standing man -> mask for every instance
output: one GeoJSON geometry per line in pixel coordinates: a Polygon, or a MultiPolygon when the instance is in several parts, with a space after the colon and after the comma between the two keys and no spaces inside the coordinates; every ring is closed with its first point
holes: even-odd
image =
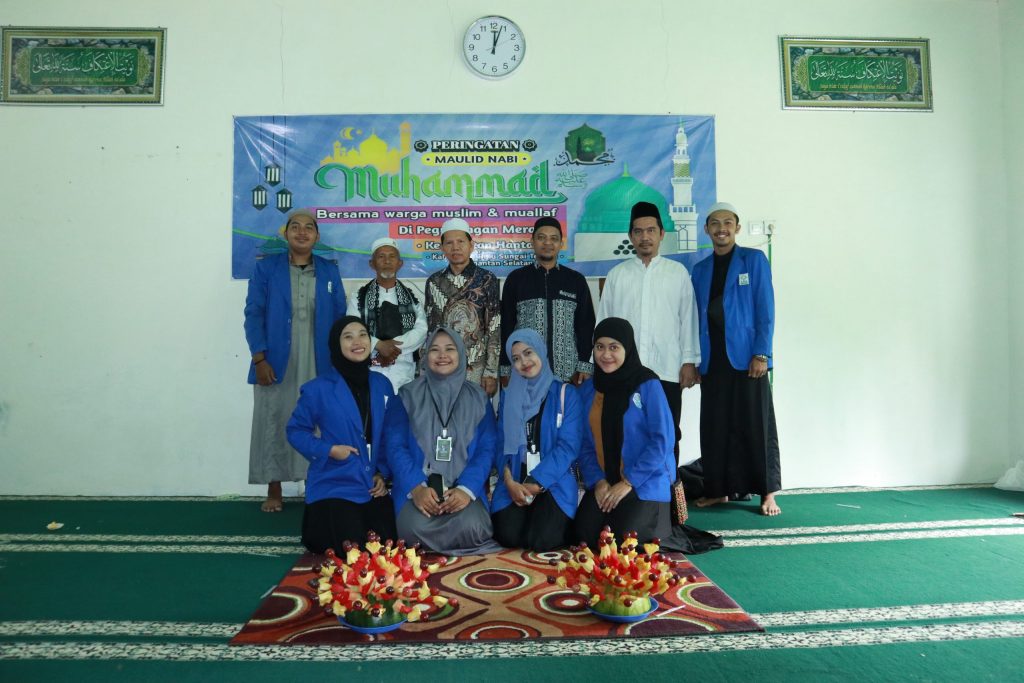
{"type": "Polygon", "coordinates": [[[349,309],[363,319],[371,338],[371,370],[379,372],[390,379],[395,391],[415,377],[414,354],[424,342],[427,326],[422,294],[410,283],[403,283],[396,277],[403,263],[395,240],[385,237],[377,240],[372,244],[369,264],[376,274],[376,278],[362,287],[349,298],[349,309]]]}
{"type": "Polygon", "coordinates": [[[611,317],[625,318],[632,324],[641,363],[657,374],[665,391],[674,421],[676,442],[675,451],[678,457],[678,443],[681,436],[680,423],[682,390],[693,387],[699,380],[696,367],[701,361],[693,287],[688,273],[682,264],[659,256],[659,249],[665,233],[658,208],[650,202],[637,202],[631,209],[629,237],[637,255],[620,263],[609,272],[599,304],[598,321],[611,317]]]}
{"type": "Polygon", "coordinates": [[[462,335],[467,356],[467,380],[479,383],[490,397],[496,394],[499,359],[500,329],[499,279],[490,272],[477,266],[471,259],[473,244],[469,224],[462,218],[453,218],[444,222],[441,229],[441,248],[448,262],[448,267],[429,276],[426,285],[426,309],[428,329],[432,331],[443,325],[454,329],[462,335]]]}
{"type": "Polygon", "coordinates": [[[696,502],[701,507],[727,502],[730,492],[756,493],[761,496],[761,514],[771,517],[782,513],[774,498],[781,487],[780,453],[771,390],[767,374],[772,365],[772,345],[774,326],[774,296],[769,263],[763,251],[737,246],[735,241],[740,228],[737,210],[730,204],[719,201],[711,207],[704,227],[713,244],[713,255],[697,263],[693,270],[693,281],[699,311],[702,379],[700,439],[704,477],[704,496],[696,502]]]}
{"type": "Polygon", "coordinates": [[[501,369],[502,384],[507,385],[512,365],[505,351],[506,341],[515,329],[528,328],[537,331],[545,341],[550,365],[555,375],[563,381],[579,385],[594,372],[590,360],[595,319],[590,289],[583,275],[572,269],[558,264],[557,260],[564,238],[561,224],[554,217],[542,217],[535,222],[532,234],[532,246],[535,256],[535,263],[516,269],[506,278],[501,301],[501,369]]]}

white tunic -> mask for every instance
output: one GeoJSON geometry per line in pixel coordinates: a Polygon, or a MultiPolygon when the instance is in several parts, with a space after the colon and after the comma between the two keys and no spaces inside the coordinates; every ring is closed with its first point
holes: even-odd
{"type": "Polygon", "coordinates": [[[608,274],[598,308],[597,322],[609,317],[625,318],[632,325],[641,362],[656,373],[662,381],[679,382],[680,367],[685,363],[699,365],[701,361],[695,296],[688,271],[678,262],[658,256],[654,257],[646,268],[639,257],[634,256],[614,267],[608,274]]]}
{"type": "MultiPolygon", "coordinates": [[[[379,372],[389,378],[395,391],[415,377],[416,368],[413,355],[422,345],[426,337],[427,324],[424,306],[424,296],[421,290],[410,282],[402,281],[403,285],[410,289],[418,301],[415,307],[415,322],[413,328],[394,339],[402,344],[401,353],[392,365],[383,367],[378,364],[375,347],[379,339],[371,335],[372,357],[371,370],[379,372]]],[[[397,288],[387,289],[378,287],[378,303],[389,302],[398,306],[397,288]]],[[[349,295],[348,310],[358,316],[358,288],[349,295]]]]}

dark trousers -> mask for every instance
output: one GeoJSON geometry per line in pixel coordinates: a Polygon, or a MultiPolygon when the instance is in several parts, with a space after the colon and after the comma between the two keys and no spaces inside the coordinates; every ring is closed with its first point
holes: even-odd
{"type": "Polygon", "coordinates": [[[609,526],[616,537],[617,542],[621,543],[626,532],[637,531],[637,541],[644,543],[656,538],[661,539],[667,538],[671,532],[670,504],[666,502],[644,501],[638,498],[635,491],[631,491],[610,513],[603,513],[597,505],[595,493],[591,489],[584,496],[577,510],[573,536],[575,542],[584,541],[597,553],[597,544],[601,531],[605,525],[609,526]]]}
{"type": "Polygon", "coordinates": [[[506,548],[521,548],[538,552],[544,552],[568,546],[572,521],[559,507],[550,492],[545,491],[537,496],[532,504],[522,507],[512,504],[492,514],[492,521],[495,540],[506,548]]]}
{"type": "Polygon", "coordinates": [[[673,418],[675,433],[675,438],[674,451],[678,463],[679,449],[679,442],[681,438],[681,430],[680,426],[681,412],[681,402],[682,390],[680,382],[668,382],[661,379],[661,383],[673,418]]]}
{"type": "Polygon", "coordinates": [[[301,543],[310,551],[321,554],[329,547],[341,555],[343,544],[346,540],[361,546],[366,542],[368,532],[372,530],[383,540],[390,539],[398,540],[393,503],[390,494],[364,503],[356,503],[342,499],[326,499],[306,504],[303,515],[301,543]]]}

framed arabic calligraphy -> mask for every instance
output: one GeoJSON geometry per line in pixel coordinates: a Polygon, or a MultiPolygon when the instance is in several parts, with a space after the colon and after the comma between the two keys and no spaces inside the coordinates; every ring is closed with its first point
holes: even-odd
{"type": "Polygon", "coordinates": [[[0,73],[0,102],[23,104],[162,104],[165,28],[76,28],[0,27],[0,58],[2,62],[0,73]]]}
{"type": "Polygon", "coordinates": [[[932,111],[932,87],[930,69],[929,41],[925,39],[871,39],[780,36],[780,50],[783,109],[811,109],[932,111]]]}

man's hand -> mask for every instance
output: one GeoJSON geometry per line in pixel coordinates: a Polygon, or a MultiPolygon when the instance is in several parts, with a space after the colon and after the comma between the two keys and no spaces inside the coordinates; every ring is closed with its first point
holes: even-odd
{"type": "Polygon", "coordinates": [[[472,501],[469,495],[461,489],[457,488],[451,488],[446,491],[444,500],[439,509],[442,514],[453,514],[459,512],[469,505],[472,501]]]}
{"type": "Polygon", "coordinates": [[[255,364],[255,373],[257,383],[262,386],[269,386],[277,381],[276,375],[273,368],[269,362],[265,358],[260,362],[255,364]]]}
{"type": "Polygon", "coordinates": [[[684,390],[690,388],[700,383],[700,376],[696,366],[692,363],[684,363],[681,367],[679,375],[680,384],[684,390]]]}
{"type": "Polygon", "coordinates": [[[358,454],[358,449],[347,445],[336,444],[330,449],[329,457],[340,461],[344,461],[353,454],[358,454]]]}
{"type": "Polygon", "coordinates": [[[499,381],[502,388],[507,388],[510,380],[510,376],[502,376],[499,381]]]}
{"type": "Polygon", "coordinates": [[[373,487],[368,491],[372,497],[381,497],[387,494],[387,488],[383,476],[378,473],[373,476],[373,487]]]}
{"type": "Polygon", "coordinates": [[[578,386],[583,384],[586,380],[590,378],[591,374],[580,372],[575,372],[571,377],[571,384],[578,386]]]}
{"type": "Polygon", "coordinates": [[[437,498],[437,494],[432,488],[423,486],[417,486],[413,488],[411,495],[413,503],[420,512],[429,518],[437,515],[441,513],[440,506],[440,502],[437,498]]]}
{"type": "Polygon", "coordinates": [[[603,500],[598,500],[599,508],[606,513],[611,512],[632,489],[631,484],[623,480],[614,485],[610,486],[603,500]]]}
{"type": "Polygon", "coordinates": [[[375,349],[377,352],[378,359],[382,366],[388,366],[395,362],[395,361],[402,352],[402,342],[394,340],[378,340],[375,349]]]}
{"type": "Polygon", "coordinates": [[[748,377],[750,378],[757,379],[764,376],[768,370],[768,365],[767,361],[759,359],[755,357],[751,359],[748,369],[748,377]]]}
{"type": "Polygon", "coordinates": [[[498,384],[496,377],[482,377],[480,383],[482,387],[488,396],[492,396],[496,393],[498,384]]]}

